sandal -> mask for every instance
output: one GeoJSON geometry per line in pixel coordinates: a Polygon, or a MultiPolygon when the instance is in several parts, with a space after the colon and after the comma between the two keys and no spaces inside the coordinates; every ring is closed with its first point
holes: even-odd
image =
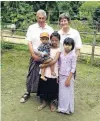
{"type": "Polygon", "coordinates": [[[30,94],[26,92],[27,93],[23,93],[25,94],[21,97],[20,102],[20,103],[24,103],[29,99],[30,95],[30,94]]]}
{"type": "Polygon", "coordinates": [[[48,105],[45,104],[41,104],[43,105],[38,106],[38,111],[40,111],[48,105]]]}

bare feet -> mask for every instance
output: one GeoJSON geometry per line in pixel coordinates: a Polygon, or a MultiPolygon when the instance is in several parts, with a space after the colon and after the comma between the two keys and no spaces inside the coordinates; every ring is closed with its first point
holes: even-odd
{"type": "Polygon", "coordinates": [[[51,112],[55,112],[56,110],[56,108],[52,102],[50,105],[50,108],[51,112]]]}
{"type": "Polygon", "coordinates": [[[39,106],[38,107],[38,111],[40,111],[47,106],[46,102],[45,101],[39,106]]]}
{"type": "Polygon", "coordinates": [[[55,72],[51,72],[51,75],[56,76],[56,73],[55,72]]]}

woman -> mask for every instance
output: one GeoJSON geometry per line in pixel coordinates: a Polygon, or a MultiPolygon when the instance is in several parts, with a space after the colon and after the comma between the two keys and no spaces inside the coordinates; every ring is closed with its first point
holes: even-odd
{"type": "MultiPolygon", "coordinates": [[[[53,104],[53,100],[56,100],[58,97],[58,81],[57,83],[58,79],[58,61],[57,61],[59,57],[60,53],[59,44],[60,39],[60,35],[56,32],[53,33],[52,33],[50,37],[51,43],[51,48],[50,55],[52,59],[53,57],[53,62],[52,60],[51,65],[54,64],[55,64],[54,66],[54,70],[56,74],[56,76],[52,76],[50,67],[48,67],[46,68],[45,72],[45,76],[47,79],[47,81],[43,81],[40,77],[38,88],[37,96],[40,96],[41,101],[42,99],[42,104],[39,106],[38,107],[39,112],[41,110],[45,107],[46,107],[48,101],[50,105],[50,109],[52,112],[56,110],[55,106],[53,104]]],[[[46,65],[48,66],[48,64],[46,65]]]]}
{"type": "Polygon", "coordinates": [[[64,13],[60,15],[59,18],[59,23],[61,27],[61,29],[57,32],[59,33],[61,37],[60,44],[61,51],[64,51],[63,44],[65,38],[70,37],[74,40],[75,44],[75,48],[76,56],[78,57],[80,53],[80,51],[82,44],[80,35],[78,31],[77,30],[70,27],[71,19],[68,13],[64,13]]]}
{"type": "MultiPolygon", "coordinates": [[[[60,45],[61,52],[65,52],[64,51],[63,43],[65,38],[69,37],[73,39],[75,43],[75,47],[74,50],[76,54],[77,59],[80,54],[80,50],[82,46],[81,38],[79,33],[75,28],[74,30],[71,26],[70,28],[71,19],[69,14],[67,13],[62,13],[59,17],[59,23],[61,27],[61,28],[58,32],[60,35],[61,36],[60,45]]],[[[76,72],[75,70],[74,77],[75,79],[76,76],[76,72]]]]}

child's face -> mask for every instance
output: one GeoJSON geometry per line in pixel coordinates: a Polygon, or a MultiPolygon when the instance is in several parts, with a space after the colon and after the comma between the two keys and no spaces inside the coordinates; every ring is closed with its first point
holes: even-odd
{"type": "Polygon", "coordinates": [[[58,48],[59,43],[59,39],[55,36],[54,35],[51,39],[51,42],[52,46],[56,48],[57,46],[58,48]]]}
{"type": "Polygon", "coordinates": [[[64,48],[65,52],[70,52],[72,48],[72,45],[68,45],[64,44],[64,48]]]}
{"type": "Polygon", "coordinates": [[[49,42],[49,38],[47,37],[41,37],[40,39],[43,44],[45,44],[49,42]]]}

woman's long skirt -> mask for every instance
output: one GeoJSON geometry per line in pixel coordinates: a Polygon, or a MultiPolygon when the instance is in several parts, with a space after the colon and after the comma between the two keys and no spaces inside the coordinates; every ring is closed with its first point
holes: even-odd
{"type": "Polygon", "coordinates": [[[26,82],[26,87],[28,92],[31,93],[36,93],[38,88],[39,78],[39,70],[40,70],[39,66],[40,62],[35,62],[31,56],[30,61],[29,69],[26,82]]]}
{"type": "Polygon", "coordinates": [[[58,97],[58,86],[57,79],[56,78],[52,79],[54,78],[47,78],[47,81],[45,81],[40,78],[39,80],[39,84],[37,94],[37,96],[40,96],[40,99],[43,100],[48,101],[49,102],[57,99],[58,97]]]}
{"type": "Polygon", "coordinates": [[[74,79],[73,77],[70,81],[70,86],[68,87],[65,86],[65,82],[67,78],[66,76],[60,75],[59,78],[59,92],[58,107],[58,111],[64,113],[69,113],[67,114],[72,113],[74,112],[74,79]]]}

